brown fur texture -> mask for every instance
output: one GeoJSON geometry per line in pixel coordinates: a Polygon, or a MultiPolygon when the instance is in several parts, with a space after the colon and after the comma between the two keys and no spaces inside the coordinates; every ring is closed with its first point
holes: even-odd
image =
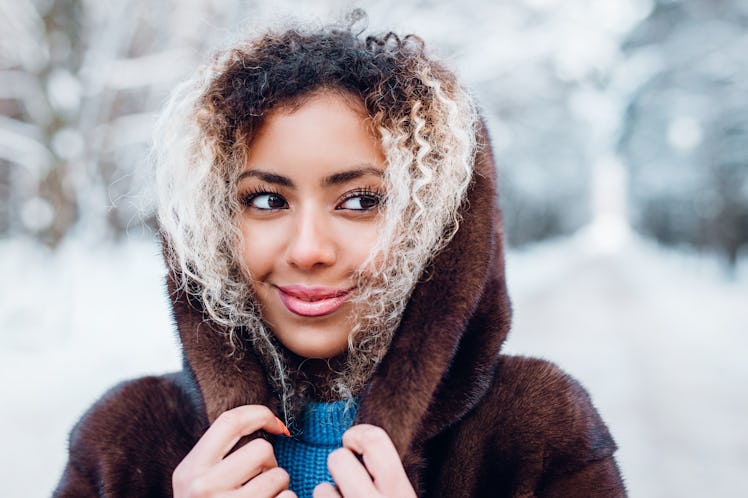
{"type": "MultiPolygon", "coordinates": [[[[615,444],[583,388],[555,366],[545,361],[498,354],[510,327],[511,309],[505,282],[500,213],[497,208],[494,163],[484,128],[479,133],[480,144],[467,201],[462,208],[462,222],[456,236],[435,259],[413,293],[390,349],[360,397],[357,422],[382,426],[392,438],[418,496],[441,497],[623,497],[625,490],[614,458],[615,444]]],[[[171,473],[219,413],[243,404],[264,404],[277,411],[278,407],[259,360],[250,350],[233,357],[220,328],[199,311],[200,306],[178,291],[172,274],[167,280],[175,319],[183,347],[184,370],[171,375],[133,380],[114,388],[91,408],[70,434],[70,458],[54,496],[59,497],[142,497],[171,496],[171,473]]]]}

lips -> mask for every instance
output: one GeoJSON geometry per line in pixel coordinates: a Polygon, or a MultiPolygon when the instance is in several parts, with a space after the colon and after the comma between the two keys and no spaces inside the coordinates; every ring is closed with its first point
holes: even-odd
{"type": "Polygon", "coordinates": [[[310,287],[295,285],[289,286],[277,287],[280,299],[289,311],[300,316],[311,317],[325,316],[334,312],[342,306],[347,300],[351,289],[339,289],[323,287],[310,287]]]}

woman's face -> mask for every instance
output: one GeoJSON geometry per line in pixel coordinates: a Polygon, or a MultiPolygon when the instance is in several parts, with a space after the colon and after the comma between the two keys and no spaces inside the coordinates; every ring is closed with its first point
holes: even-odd
{"type": "Polygon", "coordinates": [[[261,307],[263,318],[276,336],[288,349],[305,358],[328,358],[344,352],[351,327],[352,304],[346,301],[354,287],[353,275],[366,259],[377,238],[379,225],[385,157],[364,113],[363,105],[359,110],[353,100],[331,92],[323,92],[312,97],[300,107],[293,110],[282,108],[271,111],[250,145],[249,158],[237,185],[243,210],[238,217],[242,235],[241,257],[251,276],[251,284],[261,307]]]}

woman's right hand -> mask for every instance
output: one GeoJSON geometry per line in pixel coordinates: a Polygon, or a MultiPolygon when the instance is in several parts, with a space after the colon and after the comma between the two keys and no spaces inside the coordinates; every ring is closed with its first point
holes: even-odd
{"type": "Polygon", "coordinates": [[[267,497],[296,498],[295,494],[288,490],[289,477],[286,471],[277,466],[272,445],[267,440],[260,438],[251,441],[231,454],[226,456],[240,438],[261,429],[277,435],[288,434],[288,430],[273,414],[267,407],[259,405],[245,405],[226,411],[220,415],[175,469],[172,478],[173,493],[175,498],[204,498],[217,496],[248,497],[267,497]]]}

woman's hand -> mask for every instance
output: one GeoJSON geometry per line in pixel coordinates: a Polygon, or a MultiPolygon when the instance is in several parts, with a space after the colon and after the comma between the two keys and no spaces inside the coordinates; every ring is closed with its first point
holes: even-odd
{"type": "Polygon", "coordinates": [[[176,468],[172,476],[172,485],[175,498],[204,498],[216,496],[249,497],[270,497],[295,498],[295,494],[288,490],[289,477],[285,470],[278,468],[271,443],[258,437],[231,454],[226,456],[240,438],[261,429],[274,434],[288,434],[287,428],[279,421],[267,407],[258,405],[247,405],[228,410],[220,415],[176,468]]]}
{"type": "Polygon", "coordinates": [[[328,458],[328,467],[338,489],[327,483],[319,484],[314,491],[314,498],[329,498],[388,497],[407,498],[416,496],[411,484],[407,477],[394,445],[386,432],[382,429],[372,425],[362,424],[351,427],[343,436],[343,447],[331,453],[328,458]],[[363,465],[359,459],[355,455],[362,455],[363,465]]]}

